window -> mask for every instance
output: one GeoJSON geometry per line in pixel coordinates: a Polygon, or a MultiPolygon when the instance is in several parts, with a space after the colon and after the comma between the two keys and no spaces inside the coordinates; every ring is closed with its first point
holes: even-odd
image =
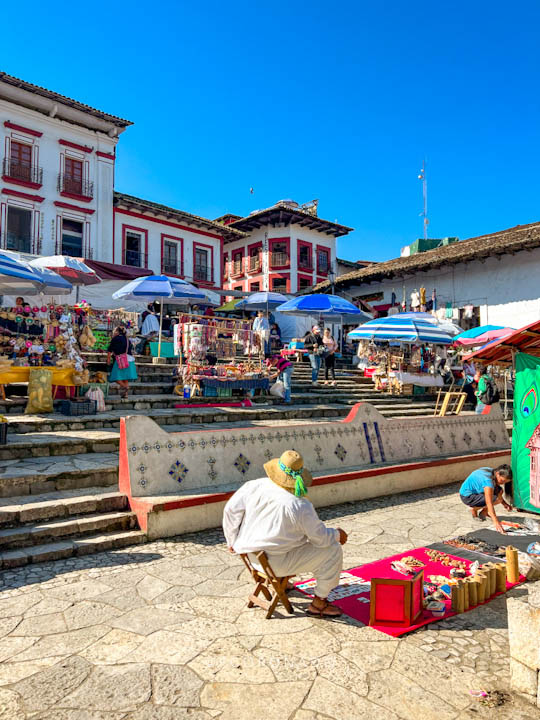
{"type": "Polygon", "coordinates": [[[62,249],[61,254],[76,257],[83,257],[83,223],[67,219],[62,219],[62,249]]]}
{"type": "Polygon", "coordinates": [[[317,252],[317,273],[327,274],[330,268],[329,251],[327,250],[323,250],[319,249],[317,252]]]}
{"type": "Polygon", "coordinates": [[[298,289],[301,290],[309,288],[312,286],[312,282],[311,278],[303,277],[299,277],[298,280],[298,289]]]}
{"type": "Polygon", "coordinates": [[[6,249],[19,252],[31,252],[31,241],[32,211],[12,206],[8,206],[7,221],[7,228],[6,249]]]}
{"type": "Polygon", "coordinates": [[[305,269],[312,269],[312,254],[311,246],[306,244],[299,244],[298,255],[298,267],[305,269]]]}
{"type": "Polygon", "coordinates": [[[243,287],[242,285],[238,285],[233,287],[233,290],[238,291],[243,291],[243,287]]]}
{"type": "Polygon", "coordinates": [[[200,281],[211,281],[209,259],[209,251],[203,248],[195,247],[195,258],[194,279],[200,281]]]}
{"type": "Polygon", "coordinates": [[[271,263],[272,267],[281,267],[289,265],[288,248],[288,243],[282,241],[272,242],[271,249],[271,263]]]}
{"type": "Polygon", "coordinates": [[[63,191],[74,194],[81,195],[83,194],[83,162],[69,157],[65,157],[64,164],[64,176],[63,191]]]}
{"type": "Polygon", "coordinates": [[[275,291],[282,292],[286,292],[287,290],[287,279],[285,278],[279,278],[276,277],[272,278],[272,289],[275,291]]]}
{"type": "Polygon", "coordinates": [[[29,182],[32,180],[32,146],[17,142],[12,140],[10,144],[10,159],[9,176],[13,178],[29,182]]]}
{"type": "Polygon", "coordinates": [[[242,250],[236,251],[232,253],[233,262],[231,270],[231,275],[237,275],[242,274],[243,268],[242,266],[243,262],[243,252],[242,250]]]}
{"type": "Polygon", "coordinates": [[[142,250],[142,238],[141,234],[128,230],[125,234],[124,264],[127,265],[137,267],[145,267],[144,257],[142,250]]]}
{"type": "Polygon", "coordinates": [[[181,254],[181,247],[180,243],[174,240],[167,240],[163,239],[163,246],[162,272],[167,275],[183,275],[182,259],[181,254]]]}
{"type": "Polygon", "coordinates": [[[256,292],[260,291],[260,282],[252,282],[250,285],[250,291],[252,292],[256,292]]]}
{"type": "Polygon", "coordinates": [[[260,245],[249,248],[248,269],[249,272],[258,272],[261,268],[261,263],[260,254],[261,246],[260,245]]]}

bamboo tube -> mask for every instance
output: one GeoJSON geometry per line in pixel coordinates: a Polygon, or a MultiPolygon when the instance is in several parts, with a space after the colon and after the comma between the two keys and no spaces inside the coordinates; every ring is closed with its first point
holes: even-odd
{"type": "Polygon", "coordinates": [[[464,588],[464,584],[462,580],[458,580],[457,586],[458,590],[457,609],[456,613],[463,613],[465,608],[464,588]]]}
{"type": "Polygon", "coordinates": [[[506,565],[503,563],[497,563],[495,566],[496,570],[497,588],[497,592],[506,592],[506,565]]]}
{"type": "Polygon", "coordinates": [[[469,595],[469,607],[475,607],[478,603],[478,583],[475,578],[467,578],[468,589],[469,595]]]}
{"type": "Polygon", "coordinates": [[[478,571],[475,576],[479,581],[479,585],[478,602],[482,603],[489,599],[489,581],[487,575],[483,572],[478,571]]]}
{"type": "Polygon", "coordinates": [[[506,560],[507,578],[509,583],[514,584],[519,581],[519,575],[518,556],[516,548],[509,546],[506,549],[506,560]]]}
{"type": "Polygon", "coordinates": [[[461,588],[462,586],[463,593],[464,603],[463,601],[464,609],[465,611],[469,609],[470,605],[469,594],[469,584],[465,578],[464,580],[463,578],[461,588]]]}
{"type": "Polygon", "coordinates": [[[494,595],[496,591],[496,571],[494,563],[489,562],[482,566],[482,571],[485,572],[488,577],[489,581],[489,595],[490,597],[494,595]]]}
{"type": "Polygon", "coordinates": [[[451,608],[452,612],[458,612],[458,607],[459,603],[458,601],[459,593],[459,589],[457,584],[451,586],[451,608]]]}

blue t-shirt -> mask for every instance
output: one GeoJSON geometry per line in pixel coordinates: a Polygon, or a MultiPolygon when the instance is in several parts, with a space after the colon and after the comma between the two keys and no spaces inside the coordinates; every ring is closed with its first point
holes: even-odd
{"type": "Polygon", "coordinates": [[[492,472],[492,468],[488,467],[482,467],[472,472],[463,483],[460,489],[460,495],[467,497],[471,495],[484,493],[484,487],[490,487],[494,488],[494,483],[491,476],[492,472]]]}

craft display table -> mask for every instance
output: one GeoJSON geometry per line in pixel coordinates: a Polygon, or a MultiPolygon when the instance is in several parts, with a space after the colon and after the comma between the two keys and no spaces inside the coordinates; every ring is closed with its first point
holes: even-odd
{"type": "Polygon", "coordinates": [[[66,368],[51,366],[26,367],[20,366],[12,366],[5,369],[0,369],[0,395],[5,401],[5,385],[16,383],[29,383],[30,369],[45,369],[52,372],[52,385],[56,388],[52,396],[56,396],[56,389],[58,386],[69,387],[75,387],[74,376],[75,372],[73,368],[66,368]]]}
{"type": "Polygon", "coordinates": [[[269,389],[269,379],[265,377],[263,378],[246,378],[242,379],[230,378],[224,378],[200,375],[202,376],[194,376],[193,379],[202,389],[204,396],[216,396],[220,397],[227,396],[231,396],[233,390],[241,390],[247,392],[258,389],[267,392],[269,389]]]}

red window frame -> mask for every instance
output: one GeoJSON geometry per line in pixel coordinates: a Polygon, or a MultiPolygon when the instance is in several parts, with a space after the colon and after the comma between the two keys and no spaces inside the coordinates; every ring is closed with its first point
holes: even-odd
{"type": "Polygon", "coordinates": [[[243,285],[241,284],[242,285],[237,285],[232,288],[235,291],[243,291],[243,285]]]}
{"type": "Polygon", "coordinates": [[[214,285],[214,246],[203,243],[195,242],[193,244],[193,277],[196,282],[200,284],[207,285],[214,285]],[[196,264],[196,253],[197,249],[203,249],[209,251],[207,255],[209,260],[210,276],[210,280],[200,280],[195,278],[196,264]]]}
{"type": "Polygon", "coordinates": [[[181,238],[167,234],[161,233],[161,274],[168,274],[174,277],[184,278],[184,240],[181,238]],[[174,241],[179,248],[180,274],[172,273],[165,273],[164,262],[165,241],[174,241]]]}
{"type": "Polygon", "coordinates": [[[312,275],[305,273],[298,273],[297,276],[297,291],[301,290],[299,289],[305,289],[300,287],[300,279],[305,280],[309,282],[309,283],[308,287],[312,287],[314,283],[312,275]]]}
{"type": "Polygon", "coordinates": [[[261,289],[261,282],[262,281],[259,280],[255,281],[250,281],[249,286],[250,292],[259,292],[261,289]]]}
{"type": "Polygon", "coordinates": [[[297,240],[297,267],[299,271],[309,272],[313,272],[313,248],[312,243],[305,241],[297,240]],[[300,264],[300,256],[301,248],[308,248],[308,254],[310,266],[306,266],[300,264]]]}
{"type": "Polygon", "coordinates": [[[143,236],[144,250],[143,257],[144,265],[141,265],[141,267],[148,268],[148,230],[140,227],[122,224],[122,252],[121,256],[122,264],[125,264],[126,239],[126,235],[128,231],[139,233],[143,236]]]}
{"type": "Polygon", "coordinates": [[[247,246],[246,266],[246,270],[247,274],[261,273],[262,267],[262,242],[255,242],[247,246]],[[250,260],[252,256],[252,251],[257,250],[256,256],[257,256],[259,260],[259,267],[258,267],[250,271],[250,260]]]}
{"type": "Polygon", "coordinates": [[[269,282],[270,290],[274,292],[274,282],[273,284],[274,279],[282,279],[286,280],[286,286],[285,290],[281,289],[277,291],[283,291],[281,292],[291,293],[290,284],[290,274],[275,273],[271,273],[269,277],[269,282]]]}
{"type": "Polygon", "coordinates": [[[326,277],[330,268],[331,264],[331,251],[330,247],[317,245],[316,248],[316,268],[317,274],[326,277]],[[321,270],[319,259],[319,252],[325,252],[327,256],[327,270],[321,270]]]}
{"type": "Polygon", "coordinates": [[[231,277],[236,278],[242,276],[244,273],[244,248],[238,248],[231,251],[231,277]],[[237,260],[240,255],[240,270],[237,272],[234,271],[235,263],[239,260],[237,260]]]}
{"type": "Polygon", "coordinates": [[[277,238],[269,238],[269,254],[270,252],[269,267],[271,269],[290,269],[290,237],[281,237],[277,238]],[[286,246],[286,254],[288,259],[286,265],[274,265],[272,258],[274,252],[273,248],[276,243],[284,243],[286,246]]]}

